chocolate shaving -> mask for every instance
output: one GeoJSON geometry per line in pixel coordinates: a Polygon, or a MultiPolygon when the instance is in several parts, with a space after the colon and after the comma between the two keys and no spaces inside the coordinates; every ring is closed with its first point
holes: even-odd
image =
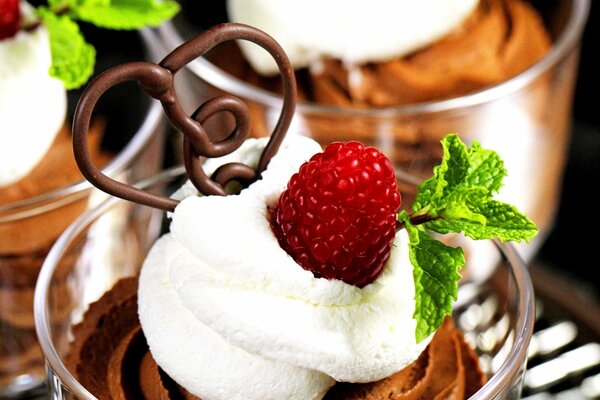
{"type": "Polygon", "coordinates": [[[76,161],[84,176],[94,185],[105,192],[130,201],[173,212],[179,201],[169,198],[155,195],[115,180],[103,174],[92,161],[88,147],[88,134],[92,113],[98,100],[110,88],[126,81],[136,81],[145,93],[160,101],[170,122],[184,134],[183,157],[187,174],[194,186],[204,195],[227,195],[225,188],[229,182],[236,181],[247,184],[259,179],[282,142],[293,117],[296,99],[296,83],[292,67],[284,51],[273,38],[261,31],[243,24],[228,23],[215,26],[184,43],[169,54],[158,64],[147,62],[136,62],[119,65],[101,74],[90,83],[80,99],[75,113],[73,125],[73,144],[76,161]],[[248,108],[240,99],[229,95],[217,96],[201,104],[191,116],[187,115],[179,102],[174,83],[175,74],[189,63],[221,43],[239,39],[248,40],[261,46],[271,54],[279,67],[283,88],[283,103],[280,117],[267,145],[263,151],[256,169],[240,163],[229,163],[222,166],[209,178],[201,166],[201,158],[223,156],[237,150],[248,136],[250,129],[250,120],[248,108]],[[234,118],[236,125],[232,132],[224,139],[213,141],[203,125],[205,121],[219,112],[229,112],[234,118]]]}

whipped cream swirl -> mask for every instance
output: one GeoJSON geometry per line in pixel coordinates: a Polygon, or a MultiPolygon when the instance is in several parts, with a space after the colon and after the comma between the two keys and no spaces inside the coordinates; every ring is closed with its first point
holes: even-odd
{"type": "MultiPolygon", "coordinates": [[[[384,271],[376,281],[362,289],[340,281],[315,278],[312,273],[301,268],[279,245],[270,227],[267,214],[299,166],[322,148],[315,142],[304,137],[293,137],[286,140],[263,174],[263,178],[235,196],[222,197],[216,196],[200,197],[188,183],[174,196],[183,199],[173,213],[170,232],[158,240],[146,259],[141,272],[139,288],[139,317],[152,354],[157,362],[176,382],[203,399],[320,399],[335,381],[368,382],[379,380],[398,371],[416,359],[429,342],[415,343],[414,286],[405,235],[398,234],[393,251],[384,271]]],[[[228,159],[255,165],[267,141],[250,139],[228,159]]],[[[209,173],[225,160],[209,160],[206,168],[209,173]]]]}
{"type": "MultiPolygon", "coordinates": [[[[314,0],[292,1],[268,0],[228,0],[227,9],[230,20],[254,26],[270,34],[281,44],[295,68],[307,67],[323,56],[339,59],[349,64],[363,64],[369,62],[378,62],[405,55],[429,45],[459,26],[477,6],[480,0],[369,0],[314,0]]],[[[241,42],[242,48],[249,62],[257,72],[266,75],[276,74],[278,69],[271,56],[261,48],[247,42],[241,42]]]]}
{"type": "MultiPolygon", "coordinates": [[[[65,121],[67,99],[64,85],[57,79],[50,77],[51,56],[48,31],[41,26],[30,32],[21,30],[13,37],[0,41],[0,187],[9,185],[23,178],[41,161],[65,121]]],[[[22,19],[30,18],[33,13],[33,8],[25,2],[21,2],[22,19]]]]}

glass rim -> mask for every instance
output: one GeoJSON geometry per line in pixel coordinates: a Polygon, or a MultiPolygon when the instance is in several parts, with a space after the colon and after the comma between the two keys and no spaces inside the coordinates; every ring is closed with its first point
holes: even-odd
{"type": "Polygon", "coordinates": [[[533,285],[525,263],[516,250],[513,244],[509,243],[503,243],[497,240],[493,240],[497,248],[504,256],[512,267],[509,269],[515,281],[518,294],[519,303],[516,324],[516,333],[514,342],[506,358],[496,373],[487,381],[483,387],[470,397],[470,400],[480,400],[496,398],[507,386],[510,382],[511,377],[516,376],[518,370],[525,365],[529,345],[534,331],[535,315],[535,302],[533,285]]]}
{"type": "MultiPolygon", "coordinates": [[[[38,213],[51,210],[73,202],[84,195],[85,190],[93,187],[86,179],[82,180],[32,197],[9,203],[0,206],[0,223],[9,222],[29,217],[38,213]]],[[[157,100],[152,99],[143,117],[141,124],[133,134],[131,139],[101,171],[108,176],[114,176],[122,172],[140,153],[152,138],[163,117],[162,106],[157,100]]],[[[145,35],[143,31],[139,36],[145,51],[153,56],[155,49],[150,48],[145,35]]]]}
{"type": "MultiPolygon", "coordinates": [[[[73,395],[81,399],[92,400],[97,400],[71,373],[63,363],[52,342],[48,305],[47,301],[51,280],[60,260],[74,239],[92,222],[117,203],[127,201],[111,196],[96,207],[86,211],[71,224],[61,235],[52,247],[45,259],[39,274],[34,293],[34,318],[37,336],[45,359],[54,373],[73,395]]],[[[510,264],[509,270],[516,284],[516,290],[518,294],[518,313],[516,321],[516,333],[514,342],[505,360],[499,369],[486,383],[483,387],[469,399],[473,400],[479,400],[492,398],[496,396],[510,384],[512,378],[524,364],[527,351],[533,332],[535,309],[532,283],[525,264],[512,244],[504,243],[494,240],[493,243],[510,264]]],[[[185,170],[184,166],[176,166],[144,180],[135,186],[141,189],[167,182],[184,175],[185,170]]]]}
{"type": "MultiPolygon", "coordinates": [[[[568,20],[562,32],[554,42],[549,52],[541,59],[522,72],[502,82],[462,96],[447,99],[389,107],[363,109],[359,108],[349,108],[301,101],[297,102],[296,109],[303,114],[355,116],[386,118],[403,116],[415,114],[427,114],[453,110],[465,107],[471,107],[492,101],[504,97],[525,87],[568,55],[578,44],[589,14],[591,0],[572,0],[573,7],[568,20]]],[[[282,100],[280,96],[239,79],[221,69],[203,57],[199,57],[187,64],[187,68],[201,79],[213,86],[228,93],[275,108],[281,108],[282,100]]],[[[175,48],[184,42],[172,21],[168,21],[151,31],[166,48],[175,48]]]]}

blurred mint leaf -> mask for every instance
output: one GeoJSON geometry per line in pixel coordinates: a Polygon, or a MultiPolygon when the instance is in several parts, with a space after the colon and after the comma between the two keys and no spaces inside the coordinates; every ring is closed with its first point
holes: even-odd
{"type": "Polygon", "coordinates": [[[65,15],[61,16],[56,15],[45,8],[39,8],[37,12],[49,33],[50,45],[52,60],[52,64],[49,71],[50,75],[61,80],[67,89],[72,89],[77,88],[85,84],[93,72],[95,61],[95,50],[91,45],[86,42],[79,29],[78,25],[65,15]]]}
{"type": "Polygon", "coordinates": [[[48,7],[41,6],[37,8],[37,13],[43,24],[49,31],[52,62],[49,74],[63,81],[66,89],[74,89],[80,87],[88,81],[93,72],[96,53],[94,48],[85,41],[75,20],[79,20],[91,23],[102,28],[125,30],[139,29],[148,26],[156,26],[175,15],[180,8],[177,2],[170,0],[48,0],[48,7]]]}
{"type": "Polygon", "coordinates": [[[122,30],[133,30],[142,28],[148,26],[157,26],[166,20],[170,19],[179,11],[180,7],[175,1],[169,0],[162,1],[152,0],[79,0],[77,6],[73,8],[73,13],[76,18],[103,28],[122,30]]]}
{"type": "Polygon", "coordinates": [[[417,323],[416,330],[416,338],[417,342],[424,340],[440,326],[446,316],[452,314],[452,304],[457,298],[459,274],[458,270],[464,266],[465,261],[462,249],[450,247],[428,235],[422,226],[415,227],[408,222],[406,226],[409,236],[409,257],[413,266],[413,276],[415,288],[415,310],[413,316],[417,323]]]}

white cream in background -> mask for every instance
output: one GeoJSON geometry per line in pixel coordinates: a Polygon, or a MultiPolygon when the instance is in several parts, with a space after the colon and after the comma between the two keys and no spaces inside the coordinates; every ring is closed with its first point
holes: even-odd
{"type": "MultiPolygon", "coordinates": [[[[172,215],[171,231],[156,243],[143,265],[138,296],[141,325],[155,360],[175,381],[197,396],[208,399],[320,399],[335,380],[359,382],[375,381],[391,375],[415,360],[430,340],[415,343],[414,286],[405,233],[398,235],[385,270],[376,281],[362,289],[336,280],[318,279],[298,265],[279,245],[270,227],[266,214],[268,205],[274,204],[293,173],[321,147],[306,137],[288,137],[260,180],[238,195],[199,197],[188,183],[174,196],[183,200],[172,215]]],[[[239,160],[255,164],[266,140],[248,140],[228,161],[239,160]]],[[[223,160],[211,160],[207,170],[208,174],[223,160]]]]}
{"type": "MultiPolygon", "coordinates": [[[[227,0],[227,10],[230,21],[248,24],[266,32],[275,38],[283,47],[295,68],[307,67],[323,55],[339,59],[348,64],[361,64],[367,62],[378,62],[405,55],[431,44],[460,25],[476,7],[479,0],[323,0],[284,1],[280,0],[227,0]]],[[[276,74],[278,70],[272,57],[260,47],[241,40],[243,53],[257,72],[267,75],[276,74]]]]}
{"type": "MultiPolygon", "coordinates": [[[[42,159],[65,121],[66,109],[66,91],[62,82],[49,76],[51,57],[48,31],[44,27],[39,27],[31,32],[19,31],[14,37],[0,41],[0,188],[16,182],[26,176],[42,159]]],[[[21,2],[21,11],[26,17],[32,13],[32,8],[27,3],[21,2]]]]}

